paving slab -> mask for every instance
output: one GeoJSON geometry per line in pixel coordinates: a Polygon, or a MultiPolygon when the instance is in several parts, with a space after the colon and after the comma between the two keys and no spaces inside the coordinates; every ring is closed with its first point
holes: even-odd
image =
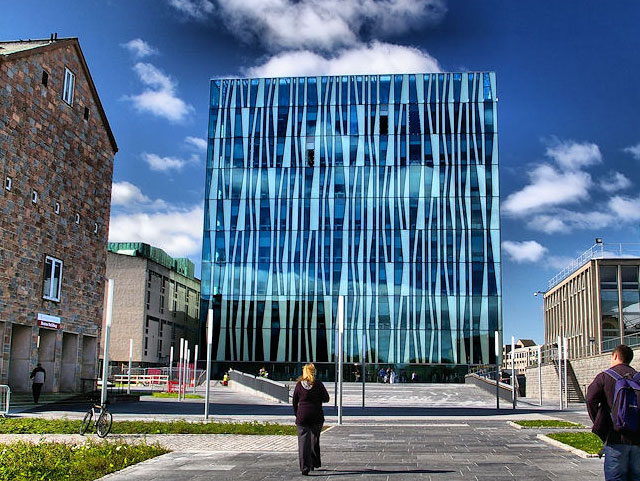
{"type": "MultiPolygon", "coordinates": [[[[417,425],[395,426],[348,425],[336,426],[323,434],[321,440],[323,468],[311,473],[312,477],[324,480],[373,479],[398,480],[420,479],[431,480],[541,480],[566,481],[602,479],[602,461],[598,459],[583,459],[538,440],[535,433],[511,428],[501,421],[469,421],[466,426],[453,426],[449,423],[432,423],[424,428],[417,425]]],[[[233,450],[205,451],[176,451],[103,478],[110,481],[132,481],[153,479],[178,481],[225,480],[237,479],[262,481],[292,479],[300,476],[295,448],[288,451],[251,451],[251,446],[243,451],[241,446],[235,445],[233,450]]]]}

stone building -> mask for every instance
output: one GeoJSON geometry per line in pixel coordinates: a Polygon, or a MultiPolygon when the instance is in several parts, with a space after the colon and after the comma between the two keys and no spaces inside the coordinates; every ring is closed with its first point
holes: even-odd
{"type": "Polygon", "coordinates": [[[512,353],[511,344],[505,344],[503,348],[502,365],[502,370],[511,372],[512,366],[512,359],[514,359],[515,370],[517,374],[525,374],[526,368],[533,364],[537,364],[538,354],[538,345],[532,339],[519,339],[515,344],[515,348],[512,353]]]}
{"type": "Polygon", "coordinates": [[[98,340],[103,313],[107,241],[113,164],[117,146],[77,38],[52,38],[45,40],[0,42],[0,384],[9,384],[13,391],[21,392],[30,389],[29,373],[39,361],[47,372],[44,392],[72,392],[82,389],[82,378],[95,378],[98,340]]]}
{"type": "Polygon", "coordinates": [[[193,348],[199,339],[200,282],[194,275],[194,264],[187,258],[174,259],[162,250],[143,243],[108,243],[107,277],[115,280],[114,291],[113,318],[110,341],[109,357],[111,362],[129,362],[129,339],[133,339],[133,362],[139,367],[168,366],[170,350],[174,345],[174,358],[177,362],[180,338],[188,339],[193,357],[193,348]]]}

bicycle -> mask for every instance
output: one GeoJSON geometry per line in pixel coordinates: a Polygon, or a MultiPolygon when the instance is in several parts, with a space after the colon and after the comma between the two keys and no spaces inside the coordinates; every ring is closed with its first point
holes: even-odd
{"type": "Polygon", "coordinates": [[[107,409],[108,402],[104,404],[98,404],[94,403],[84,417],[81,425],[80,434],[84,436],[92,422],[92,420],[95,416],[95,421],[93,421],[96,431],[98,437],[103,438],[107,436],[112,428],[113,418],[112,414],[107,409]]]}

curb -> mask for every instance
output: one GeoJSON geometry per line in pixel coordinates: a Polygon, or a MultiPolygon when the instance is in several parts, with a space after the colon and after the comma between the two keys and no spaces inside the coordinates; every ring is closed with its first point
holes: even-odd
{"type": "Polygon", "coordinates": [[[586,427],[581,427],[583,428],[577,427],[526,427],[518,424],[512,421],[507,421],[507,424],[517,429],[550,431],[569,431],[571,432],[590,431],[590,429],[586,427]]]}
{"type": "Polygon", "coordinates": [[[591,459],[600,457],[596,454],[591,454],[563,443],[553,439],[544,434],[537,434],[537,438],[555,447],[557,447],[570,452],[582,458],[587,459],[591,459]]]}

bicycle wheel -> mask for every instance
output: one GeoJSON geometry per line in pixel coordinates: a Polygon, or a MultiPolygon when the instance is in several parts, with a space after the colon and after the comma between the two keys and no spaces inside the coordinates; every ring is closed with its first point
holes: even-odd
{"type": "Polygon", "coordinates": [[[112,425],[112,414],[105,410],[103,410],[97,420],[96,425],[96,430],[98,437],[102,438],[106,437],[109,433],[111,429],[112,425]]]}
{"type": "Polygon", "coordinates": [[[80,433],[82,435],[84,435],[87,431],[91,423],[93,415],[93,411],[91,408],[85,415],[81,424],[80,433]]]}

